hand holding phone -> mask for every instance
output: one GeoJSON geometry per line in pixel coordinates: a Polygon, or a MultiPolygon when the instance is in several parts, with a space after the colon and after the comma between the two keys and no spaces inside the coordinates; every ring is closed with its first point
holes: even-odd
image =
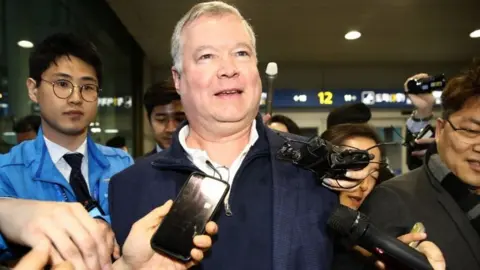
{"type": "MultiPolygon", "coordinates": [[[[419,222],[415,223],[410,232],[411,233],[425,233],[426,231],[425,227],[422,222],[419,222]]],[[[419,242],[420,241],[414,241],[409,244],[410,247],[415,248],[418,246],[419,242]]]]}
{"type": "Polygon", "coordinates": [[[151,247],[155,251],[185,262],[191,260],[190,252],[194,248],[193,239],[196,235],[204,234],[206,224],[211,220],[221,205],[229,189],[229,184],[222,180],[199,173],[192,173],[188,180],[186,181],[168,213],[151,239],[151,247]]]}
{"type": "Polygon", "coordinates": [[[414,151],[419,151],[424,150],[429,148],[430,144],[428,143],[418,143],[418,141],[425,141],[426,139],[430,139],[434,137],[435,135],[435,131],[433,127],[429,124],[423,128],[415,137],[415,139],[410,142],[410,145],[414,151]]]}

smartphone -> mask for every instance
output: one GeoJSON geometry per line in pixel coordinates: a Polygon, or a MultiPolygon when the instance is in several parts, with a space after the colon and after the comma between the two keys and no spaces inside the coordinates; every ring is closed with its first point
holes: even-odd
{"type": "Polygon", "coordinates": [[[151,247],[155,251],[185,262],[191,259],[190,252],[194,248],[193,239],[196,235],[204,234],[206,224],[211,220],[221,205],[230,187],[228,183],[222,180],[200,173],[191,173],[189,178],[183,186],[172,206],[169,212],[164,218],[159,227],[151,239],[151,247]]]}
{"type": "MultiPolygon", "coordinates": [[[[422,222],[419,222],[415,223],[410,232],[411,233],[425,233],[426,231],[425,227],[422,222]]],[[[414,241],[409,244],[410,247],[415,248],[418,246],[419,242],[420,241],[414,241]]]]}
{"type": "Polygon", "coordinates": [[[416,151],[427,149],[429,148],[430,144],[418,144],[414,141],[416,140],[435,137],[434,136],[435,134],[434,128],[429,124],[423,128],[417,135],[414,140],[413,139],[410,143],[412,148],[416,151]]]}

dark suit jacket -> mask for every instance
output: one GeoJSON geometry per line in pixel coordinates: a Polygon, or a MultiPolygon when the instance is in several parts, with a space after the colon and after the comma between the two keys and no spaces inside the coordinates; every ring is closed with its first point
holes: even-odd
{"type": "MultiPolygon", "coordinates": [[[[322,186],[312,172],[299,168],[288,162],[278,160],[275,156],[285,140],[276,133],[266,127],[261,132],[266,132],[272,157],[273,209],[272,231],[273,243],[273,261],[274,270],[330,270],[333,253],[333,245],[331,236],[327,231],[326,221],[339,201],[336,194],[322,186]]],[[[187,158],[183,149],[178,140],[178,132],[182,125],[177,130],[171,147],[155,155],[140,160],[135,164],[113,177],[110,182],[110,191],[109,195],[111,212],[112,226],[119,244],[123,244],[133,224],[142,217],[169,199],[175,199],[179,182],[185,180],[192,171],[199,171],[187,158]]],[[[232,269],[245,269],[240,265],[232,265],[232,269]]],[[[262,122],[261,118],[257,117],[257,127],[262,122]]],[[[260,265],[257,269],[270,270],[260,265]]],[[[306,138],[295,136],[297,140],[306,138]]],[[[215,244],[211,251],[215,253],[215,244]]]]}
{"type": "MultiPolygon", "coordinates": [[[[480,269],[480,237],[470,223],[466,215],[434,176],[425,164],[420,168],[386,182],[376,187],[359,210],[370,217],[372,223],[395,237],[409,233],[415,222],[422,222],[425,226],[428,239],[440,247],[445,257],[448,269],[459,270],[467,270],[480,269]]],[[[363,269],[353,265],[351,269],[363,269]]]]}
{"type": "Polygon", "coordinates": [[[147,157],[153,155],[157,153],[157,150],[155,146],[151,151],[145,154],[144,157],[147,157]]]}

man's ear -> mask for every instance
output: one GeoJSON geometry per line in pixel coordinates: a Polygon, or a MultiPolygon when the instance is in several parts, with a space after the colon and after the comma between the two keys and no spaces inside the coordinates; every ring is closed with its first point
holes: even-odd
{"type": "Polygon", "coordinates": [[[29,97],[33,102],[38,103],[38,90],[36,81],[32,78],[28,78],[26,82],[26,87],[27,85],[29,97]]]}
{"type": "Polygon", "coordinates": [[[435,135],[435,141],[438,145],[439,139],[444,131],[445,127],[446,121],[441,118],[439,118],[436,120],[435,135]]]}
{"type": "Polygon", "coordinates": [[[174,67],[172,67],[171,70],[172,76],[174,83],[174,85],[178,94],[181,95],[180,84],[180,76],[181,76],[179,71],[174,67]]]}

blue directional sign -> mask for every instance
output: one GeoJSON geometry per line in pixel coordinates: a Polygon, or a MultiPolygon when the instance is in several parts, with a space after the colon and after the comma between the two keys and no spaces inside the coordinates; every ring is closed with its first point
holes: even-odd
{"type": "MultiPolygon", "coordinates": [[[[412,104],[403,90],[373,90],[369,89],[337,90],[308,90],[286,89],[275,89],[272,102],[274,108],[332,108],[341,106],[345,104],[362,102],[372,108],[413,108],[412,104]]],[[[441,91],[434,91],[433,94],[436,99],[436,105],[441,105],[441,91]]],[[[266,100],[266,92],[262,93],[261,105],[264,105],[266,100]]]]}

